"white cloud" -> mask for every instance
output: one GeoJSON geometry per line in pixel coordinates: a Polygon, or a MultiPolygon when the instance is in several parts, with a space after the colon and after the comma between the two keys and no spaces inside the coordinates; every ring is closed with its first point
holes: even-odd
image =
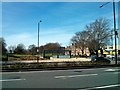
{"type": "Polygon", "coordinates": [[[5,38],[7,45],[7,46],[20,44],[21,43],[25,45],[27,47],[32,44],[36,43],[37,40],[36,39],[35,34],[23,33],[19,33],[21,34],[16,34],[10,35],[5,38]]]}
{"type": "Polygon", "coordinates": [[[45,44],[51,42],[57,42],[64,46],[65,46],[69,44],[68,42],[69,42],[74,33],[70,31],[72,30],[71,28],[71,30],[64,27],[65,28],[56,28],[50,29],[40,33],[40,44],[44,45],[45,44]]]}
{"type": "MultiPolygon", "coordinates": [[[[40,29],[40,45],[45,45],[46,43],[53,42],[57,42],[61,44],[63,46],[65,46],[69,44],[70,40],[74,34],[75,32],[80,31],[84,29],[84,25],[86,24],[90,24],[85,22],[81,24],[79,20],[78,21],[76,20],[78,22],[75,26],[74,23],[69,25],[64,25],[63,27],[51,28],[48,29],[47,27],[47,29],[45,28],[40,29]]],[[[37,41],[38,37],[37,35],[38,35],[36,31],[36,33],[28,32],[26,33],[12,34],[8,36],[5,36],[5,41],[6,39],[7,46],[14,45],[18,45],[16,44],[22,43],[27,47],[32,44],[33,44],[37,45],[37,41]]],[[[112,18],[111,16],[108,18],[112,18]]]]}
{"type": "Polygon", "coordinates": [[[51,34],[47,36],[47,35],[41,37],[40,42],[41,44],[45,44],[49,42],[57,42],[63,45],[64,47],[68,41],[69,42],[72,36],[72,34],[67,33],[69,34],[65,33],[58,33],[56,34],[51,34]]]}
{"type": "MultiPolygon", "coordinates": [[[[69,44],[70,43],[68,43],[73,35],[73,33],[72,33],[67,30],[60,30],[64,28],[57,29],[59,28],[52,28],[54,29],[50,29],[45,31],[44,30],[40,32],[40,36],[39,39],[40,39],[39,41],[40,45],[45,45],[46,43],[53,42],[57,42],[61,44],[63,46],[65,46],[69,44]]],[[[5,38],[7,45],[7,46],[14,45],[16,46],[17,45],[21,43],[25,45],[26,47],[26,49],[29,45],[33,44],[37,45],[38,41],[37,42],[38,38],[38,34],[36,33],[18,33],[20,34],[15,34],[7,36],[5,38]]]]}

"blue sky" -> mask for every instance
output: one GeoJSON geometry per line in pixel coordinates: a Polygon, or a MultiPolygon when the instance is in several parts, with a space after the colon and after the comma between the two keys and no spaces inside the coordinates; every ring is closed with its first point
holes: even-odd
{"type": "Polygon", "coordinates": [[[106,2],[3,2],[2,5],[2,35],[4,38],[7,44],[7,46],[14,45],[18,45],[16,44],[22,43],[27,47],[32,44],[33,44],[37,45],[37,41],[38,23],[41,19],[42,21],[40,24],[40,45],[43,45],[50,42],[57,42],[61,44],[62,46],[66,46],[70,44],[70,40],[74,34],[74,33],[84,30],[85,25],[90,23],[94,21],[96,19],[100,17],[103,17],[111,20],[111,27],[113,26],[112,22],[113,18],[112,7],[112,3],[107,4],[105,7],[101,8],[98,7],[104,3],[106,2]]]}

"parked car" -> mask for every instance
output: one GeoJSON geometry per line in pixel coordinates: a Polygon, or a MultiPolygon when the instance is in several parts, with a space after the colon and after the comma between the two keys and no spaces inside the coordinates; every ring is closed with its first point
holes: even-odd
{"type": "Polygon", "coordinates": [[[91,61],[94,61],[97,56],[95,55],[91,55],[91,61]]]}
{"type": "Polygon", "coordinates": [[[115,55],[106,55],[106,57],[110,59],[114,59],[115,57],[115,55]]]}
{"type": "Polygon", "coordinates": [[[106,63],[110,64],[111,61],[107,58],[103,57],[97,57],[95,58],[94,58],[93,62],[102,63],[106,63]]]}

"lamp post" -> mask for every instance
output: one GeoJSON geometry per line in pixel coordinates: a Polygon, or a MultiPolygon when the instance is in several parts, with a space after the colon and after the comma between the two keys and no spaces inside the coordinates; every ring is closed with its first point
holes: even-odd
{"type": "MultiPolygon", "coordinates": [[[[116,22],[115,11],[115,0],[113,0],[113,10],[114,22],[114,28],[115,40],[115,63],[117,66],[117,38],[116,40],[117,36],[116,26],[116,22]]],[[[105,5],[109,3],[109,2],[106,3],[100,6],[101,9],[104,5],[105,5]]]]}
{"type": "Polygon", "coordinates": [[[116,23],[115,10],[115,1],[113,0],[113,8],[114,20],[114,26],[115,38],[115,63],[117,66],[117,39],[116,41],[117,35],[116,27],[116,23]]]}
{"type": "Polygon", "coordinates": [[[39,62],[39,36],[40,26],[41,21],[42,22],[41,19],[38,23],[38,46],[37,51],[38,55],[37,62],[39,62]]]}

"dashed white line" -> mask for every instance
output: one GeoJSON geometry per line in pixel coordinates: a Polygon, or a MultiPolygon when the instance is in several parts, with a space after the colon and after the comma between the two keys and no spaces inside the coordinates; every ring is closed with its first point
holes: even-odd
{"type": "Polygon", "coordinates": [[[27,79],[7,79],[5,80],[0,80],[0,82],[11,81],[16,81],[25,80],[27,79]]]}
{"type": "Polygon", "coordinates": [[[4,72],[0,73],[1,74],[24,74],[33,73],[37,73],[46,72],[50,73],[48,72],[56,72],[54,71],[28,71],[24,72],[18,71],[20,72],[4,72]]]}
{"type": "Polygon", "coordinates": [[[120,70],[120,69],[107,69],[104,71],[109,71],[107,72],[112,71],[116,71],[120,70]]]}
{"type": "Polygon", "coordinates": [[[85,74],[83,75],[74,75],[62,76],[56,76],[53,78],[69,78],[78,77],[91,76],[95,76],[99,74],[85,74]]]}
{"type": "Polygon", "coordinates": [[[100,89],[113,87],[117,87],[120,86],[120,84],[115,84],[117,85],[111,85],[105,86],[95,87],[91,88],[79,89],[77,90],[89,90],[100,89]]]}

